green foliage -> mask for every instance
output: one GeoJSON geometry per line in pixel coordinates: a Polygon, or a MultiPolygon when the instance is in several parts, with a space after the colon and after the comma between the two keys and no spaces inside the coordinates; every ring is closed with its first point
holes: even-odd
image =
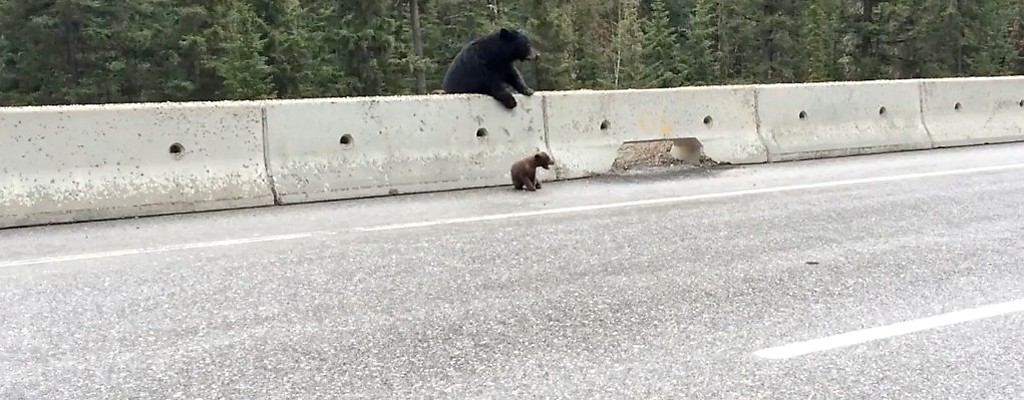
{"type": "Polygon", "coordinates": [[[718,67],[721,54],[719,22],[721,18],[719,13],[720,11],[719,0],[697,0],[696,5],[693,10],[692,25],[690,39],[687,47],[691,56],[690,66],[691,70],[690,79],[697,84],[712,84],[719,81],[721,74],[718,67]]]}
{"type": "Polygon", "coordinates": [[[542,90],[676,87],[690,85],[1024,74],[1024,1],[1011,0],[418,0],[419,31],[414,33],[410,0],[135,0],[124,2],[105,0],[0,0],[0,105],[358,96],[409,94],[420,91],[417,76],[422,73],[427,91],[439,88],[449,62],[466,42],[501,27],[514,27],[528,33],[542,57],[519,65],[532,87],[542,90]],[[422,38],[422,56],[417,58],[412,38],[422,38]]]}
{"type": "Polygon", "coordinates": [[[804,60],[803,69],[806,81],[815,82],[834,80],[840,78],[839,61],[839,54],[840,50],[838,14],[841,5],[840,0],[810,0],[807,5],[803,14],[800,28],[806,56],[804,60]]]}
{"type": "Polygon", "coordinates": [[[641,24],[642,40],[642,47],[640,57],[640,65],[641,71],[639,88],[677,87],[685,84],[685,62],[682,56],[682,47],[679,34],[676,27],[672,26],[671,17],[664,0],[652,0],[645,22],[641,24]]]}
{"type": "Polygon", "coordinates": [[[216,95],[220,98],[231,99],[252,99],[274,96],[271,80],[272,68],[266,64],[267,57],[262,55],[265,39],[261,39],[261,32],[266,30],[265,25],[256,15],[249,4],[242,0],[210,0],[209,5],[208,26],[200,37],[189,36],[190,39],[203,42],[205,53],[200,62],[202,66],[210,69],[217,76],[220,87],[216,95]]]}

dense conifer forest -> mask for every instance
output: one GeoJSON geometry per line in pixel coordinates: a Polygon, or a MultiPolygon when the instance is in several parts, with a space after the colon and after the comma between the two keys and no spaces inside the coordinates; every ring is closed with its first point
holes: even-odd
{"type": "Polygon", "coordinates": [[[361,96],[425,93],[438,88],[447,64],[465,42],[500,27],[514,27],[529,34],[543,58],[518,65],[530,85],[539,90],[641,88],[740,83],[763,83],[1024,74],[1024,0],[109,0],[0,0],[0,105],[361,96]]]}

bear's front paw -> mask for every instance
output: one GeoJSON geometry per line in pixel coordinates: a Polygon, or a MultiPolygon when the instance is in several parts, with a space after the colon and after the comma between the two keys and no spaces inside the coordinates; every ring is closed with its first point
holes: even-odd
{"type": "Polygon", "coordinates": [[[501,101],[504,106],[508,109],[513,109],[517,106],[517,102],[516,101],[513,97],[509,96],[508,98],[504,99],[501,101]]]}

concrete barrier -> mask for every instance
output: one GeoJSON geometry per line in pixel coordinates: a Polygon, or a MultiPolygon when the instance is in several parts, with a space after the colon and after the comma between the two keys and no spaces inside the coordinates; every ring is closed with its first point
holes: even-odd
{"type": "Polygon", "coordinates": [[[295,203],[388,194],[387,166],[390,150],[381,114],[374,113],[371,105],[356,99],[313,99],[303,100],[266,102],[265,115],[268,169],[271,175],[278,203],[295,203]]]}
{"type": "Polygon", "coordinates": [[[782,161],[931,148],[931,140],[921,118],[919,83],[914,81],[873,81],[832,83],[763,85],[758,88],[758,115],[762,135],[765,139],[771,161],[782,161]]]}
{"type": "Polygon", "coordinates": [[[557,162],[558,177],[564,180],[609,172],[622,144],[627,142],[672,139],[695,138],[702,144],[704,154],[716,161],[738,164],[767,162],[766,150],[757,133],[754,107],[755,95],[753,86],[726,86],[722,87],[695,87],[664,89],[554,92],[544,93],[549,145],[557,162]]]}
{"type": "Polygon", "coordinates": [[[921,80],[922,109],[925,123],[932,138],[935,147],[943,147],[1018,141],[1024,140],[1024,77],[997,77],[995,78],[966,78],[921,80]]]}
{"type": "Polygon", "coordinates": [[[142,104],[0,108],[0,131],[4,145],[0,147],[0,227],[18,226],[210,210],[272,204],[273,200],[264,166],[260,108],[258,103],[216,103],[142,104]]]}
{"type": "MultiPolygon", "coordinates": [[[[639,90],[544,92],[530,97],[518,96],[519,108],[507,110],[487,95],[444,95],[247,102],[213,102],[0,108],[0,227],[200,211],[273,204],[296,203],[383,195],[510,185],[508,171],[510,164],[540,148],[554,155],[559,180],[609,172],[623,142],[673,140],[673,155],[697,148],[714,161],[741,164],[829,157],[937,147],[1024,140],[1024,77],[983,78],[703,87],[639,90]]],[[[550,180],[552,172],[540,170],[541,179],[550,180]]]]}
{"type": "Polygon", "coordinates": [[[514,161],[538,149],[544,149],[543,113],[540,97],[526,98],[518,95],[519,106],[511,112],[489,97],[477,95],[417,96],[302,100],[266,103],[266,116],[269,166],[279,201],[286,203],[344,199],[400,193],[411,193],[505,185],[510,185],[509,168],[514,161]]]}

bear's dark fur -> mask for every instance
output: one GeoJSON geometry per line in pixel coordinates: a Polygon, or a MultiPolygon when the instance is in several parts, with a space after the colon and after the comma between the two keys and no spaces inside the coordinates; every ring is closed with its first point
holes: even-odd
{"type": "Polygon", "coordinates": [[[489,95],[499,101],[508,109],[516,108],[517,103],[512,94],[505,86],[506,84],[525,96],[531,96],[534,92],[525,82],[522,76],[513,64],[514,61],[535,60],[539,55],[532,47],[526,35],[514,29],[502,28],[499,30],[474,40],[461,49],[451,63],[445,75],[441,88],[446,94],[463,93],[471,93],[489,95]]]}
{"type": "Polygon", "coordinates": [[[521,190],[525,187],[526,191],[534,191],[541,188],[541,183],[536,177],[536,167],[547,169],[554,164],[554,160],[544,151],[538,151],[532,155],[519,160],[512,164],[510,172],[513,185],[516,190],[521,190]]]}

